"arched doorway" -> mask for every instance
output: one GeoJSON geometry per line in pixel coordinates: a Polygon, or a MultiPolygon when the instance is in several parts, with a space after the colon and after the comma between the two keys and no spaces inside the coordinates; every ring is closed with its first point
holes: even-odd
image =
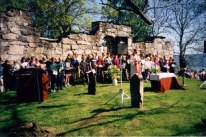
{"type": "Polygon", "coordinates": [[[107,48],[107,52],[112,54],[116,52],[116,51],[115,47],[116,49],[115,42],[115,38],[111,36],[105,36],[103,39],[104,43],[103,41],[103,46],[107,48]]]}

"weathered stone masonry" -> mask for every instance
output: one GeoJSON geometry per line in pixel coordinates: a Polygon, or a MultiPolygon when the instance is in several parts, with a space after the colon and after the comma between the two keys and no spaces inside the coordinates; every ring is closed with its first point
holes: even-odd
{"type": "Polygon", "coordinates": [[[92,25],[92,29],[90,34],[71,34],[57,42],[57,40],[53,39],[44,38],[40,37],[40,34],[36,32],[34,27],[32,25],[32,17],[30,13],[26,11],[15,9],[11,9],[6,12],[0,13],[0,55],[3,60],[7,59],[10,60],[18,60],[24,56],[35,56],[39,58],[46,57],[48,58],[53,57],[65,57],[69,53],[87,54],[95,52],[101,54],[101,52],[116,52],[116,48],[114,44],[122,39],[128,46],[128,51],[131,52],[135,49],[145,53],[159,54],[161,56],[167,56],[165,57],[173,56],[173,48],[170,42],[165,42],[163,38],[161,37],[154,38],[154,40],[149,42],[132,42],[131,28],[127,26],[114,24],[110,23],[100,22],[94,22],[92,25]],[[108,44],[103,44],[106,40],[108,44]]]}

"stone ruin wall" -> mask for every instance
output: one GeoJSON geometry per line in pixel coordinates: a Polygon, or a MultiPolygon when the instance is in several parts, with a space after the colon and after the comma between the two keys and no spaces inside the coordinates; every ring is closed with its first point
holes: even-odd
{"type": "Polygon", "coordinates": [[[3,60],[20,60],[24,56],[28,57],[31,56],[35,56],[40,59],[43,57],[49,58],[54,57],[61,57],[65,58],[68,53],[87,54],[96,52],[100,54],[103,52],[107,52],[107,47],[101,45],[105,36],[110,36],[114,37],[119,36],[124,37],[128,37],[128,49],[130,53],[135,49],[139,50],[145,53],[151,53],[155,54],[157,53],[161,56],[167,56],[165,57],[173,56],[173,48],[170,42],[166,42],[161,38],[157,38],[152,42],[139,42],[133,43],[131,36],[131,28],[127,26],[121,25],[116,25],[111,23],[97,22],[93,24],[93,28],[95,32],[93,35],[83,34],[73,34],[69,35],[65,38],[63,38],[58,42],[54,39],[42,38],[39,33],[37,33],[32,25],[32,21],[31,14],[28,12],[16,9],[10,9],[9,11],[0,13],[0,55],[3,60]]]}

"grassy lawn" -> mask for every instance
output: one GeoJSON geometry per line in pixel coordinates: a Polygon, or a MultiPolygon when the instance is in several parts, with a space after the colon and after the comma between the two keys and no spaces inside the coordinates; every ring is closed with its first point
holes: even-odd
{"type": "MultiPolygon", "coordinates": [[[[4,132],[12,132],[17,124],[29,121],[37,123],[42,128],[49,128],[58,136],[163,136],[201,136],[206,135],[206,129],[201,120],[202,118],[206,118],[206,89],[200,89],[199,87],[202,81],[186,79],[187,89],[185,90],[170,90],[165,93],[159,93],[150,91],[150,82],[145,82],[145,89],[148,89],[144,93],[144,106],[142,109],[130,108],[130,100],[124,100],[124,108],[120,108],[120,95],[118,95],[106,105],[104,104],[118,93],[120,86],[114,86],[111,84],[97,84],[97,95],[87,95],[87,86],[81,85],[73,86],[65,88],[63,91],[55,93],[50,93],[48,101],[43,103],[34,102],[30,103],[16,103],[16,96],[15,92],[0,93],[0,129],[4,132]]],[[[126,93],[130,95],[129,87],[129,83],[123,83],[123,87],[126,93]]]]}

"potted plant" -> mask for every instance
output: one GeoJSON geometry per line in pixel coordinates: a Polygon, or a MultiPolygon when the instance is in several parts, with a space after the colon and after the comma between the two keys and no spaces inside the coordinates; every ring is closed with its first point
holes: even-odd
{"type": "Polygon", "coordinates": [[[117,85],[117,80],[121,79],[120,78],[120,70],[117,66],[113,65],[111,65],[106,73],[107,73],[111,76],[113,84],[116,85],[117,85]]]}

